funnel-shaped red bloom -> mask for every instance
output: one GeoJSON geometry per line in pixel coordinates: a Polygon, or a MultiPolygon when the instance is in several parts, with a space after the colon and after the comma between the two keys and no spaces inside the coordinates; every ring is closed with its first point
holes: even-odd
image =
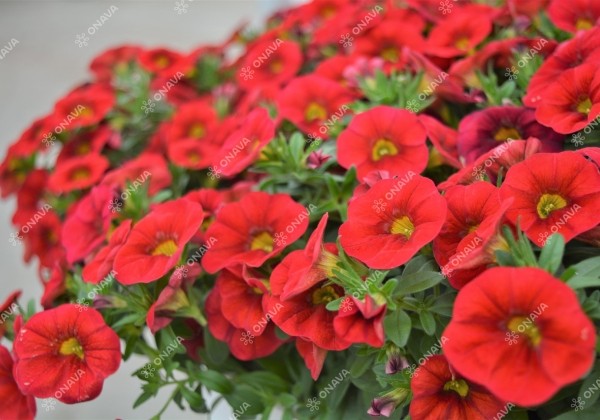
{"type": "Polygon", "coordinates": [[[543,270],[536,268],[497,267],[488,270],[461,289],[456,300],[451,321],[444,333],[447,339],[442,348],[450,364],[464,377],[472,381],[483,384],[498,398],[523,406],[534,406],[548,401],[560,388],[581,378],[591,367],[595,359],[595,328],[580,306],[579,301],[572,289],[543,270]]]}
{"type": "Polygon", "coordinates": [[[446,201],[439,195],[432,180],[410,173],[402,178],[381,180],[368,191],[351,202],[348,209],[348,220],[340,227],[341,245],[347,253],[375,269],[387,269],[397,267],[405,263],[425,245],[435,238],[444,223],[446,212],[446,201]]]}
{"type": "Polygon", "coordinates": [[[118,275],[118,281],[123,284],[148,283],[156,280],[163,276],[177,264],[185,246],[197,232],[203,222],[203,211],[200,205],[187,199],[183,198],[160,205],[135,225],[131,231],[126,241],[117,254],[114,261],[114,268],[118,275]]]}
{"type": "Polygon", "coordinates": [[[262,192],[251,192],[238,202],[225,205],[218,213],[215,220],[206,233],[207,238],[213,237],[217,239],[216,243],[207,251],[202,260],[202,265],[207,272],[214,273],[225,267],[231,267],[241,264],[245,264],[251,267],[259,267],[268,259],[280,253],[288,244],[292,243],[302,236],[308,227],[308,210],[284,194],[276,194],[272,195],[262,192]]]}
{"type": "Polygon", "coordinates": [[[0,394],[3,398],[0,398],[0,418],[8,420],[33,420],[36,413],[35,397],[31,396],[27,396],[22,393],[16,383],[13,377],[13,359],[6,347],[0,346],[0,394]]]}
{"type": "Polygon", "coordinates": [[[563,152],[558,154],[541,153],[533,155],[526,160],[511,167],[499,191],[503,200],[513,197],[514,201],[507,213],[508,219],[515,224],[519,221],[520,226],[531,240],[540,245],[544,244],[550,234],[559,233],[568,241],[580,234],[600,224],[600,174],[596,165],[577,152],[563,152]]]}
{"type": "Polygon", "coordinates": [[[66,304],[53,309],[35,314],[29,320],[19,331],[14,343],[15,363],[14,374],[20,389],[25,393],[40,398],[52,397],[69,404],[87,401],[95,398],[100,394],[104,379],[117,370],[121,360],[119,337],[104,321],[100,313],[92,308],[82,311],[74,304],[66,304]]]}
{"type": "Polygon", "coordinates": [[[470,420],[495,418],[503,409],[505,405],[482,386],[464,379],[454,372],[443,355],[435,355],[428,358],[419,367],[411,382],[411,389],[413,393],[413,398],[410,405],[410,416],[412,420],[453,419],[470,420]]]}
{"type": "Polygon", "coordinates": [[[388,171],[392,176],[399,176],[409,171],[419,173],[427,167],[428,151],[425,141],[426,137],[426,131],[415,115],[405,110],[384,106],[378,106],[354,117],[349,125],[340,135],[338,141],[338,161],[342,167],[349,168],[354,164],[357,168],[358,178],[362,181],[371,171],[380,170],[388,171]]]}

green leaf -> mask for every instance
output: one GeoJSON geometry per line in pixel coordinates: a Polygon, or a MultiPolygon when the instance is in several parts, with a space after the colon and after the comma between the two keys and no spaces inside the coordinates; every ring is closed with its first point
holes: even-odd
{"type": "Polygon", "coordinates": [[[600,286],[600,257],[594,257],[585,260],[573,266],[570,267],[565,271],[570,273],[574,271],[576,273],[567,280],[566,284],[575,289],[579,289],[589,287],[596,287],[600,286]]]}
{"type": "Polygon", "coordinates": [[[425,333],[432,337],[436,330],[436,324],[435,319],[432,313],[428,311],[421,311],[419,314],[420,323],[425,333]]]}
{"type": "Polygon", "coordinates": [[[188,403],[191,409],[196,412],[203,413],[207,412],[208,410],[200,389],[193,391],[182,385],[179,389],[183,397],[188,403]]]}
{"type": "Polygon", "coordinates": [[[370,356],[366,356],[356,355],[356,357],[350,368],[350,373],[353,378],[357,378],[361,376],[367,372],[373,363],[373,358],[370,356]]]}
{"type": "Polygon", "coordinates": [[[442,281],[443,277],[439,272],[435,271],[436,272],[417,272],[405,276],[403,275],[400,280],[394,294],[396,296],[402,296],[428,289],[438,284],[442,281]]]}
{"type": "Polygon", "coordinates": [[[218,366],[224,363],[227,359],[229,355],[229,350],[227,344],[218,340],[212,336],[208,330],[208,327],[204,331],[204,335],[205,351],[206,355],[214,364],[218,366]]]}
{"type": "Polygon", "coordinates": [[[538,262],[540,266],[554,276],[561,264],[565,247],[565,242],[563,236],[557,233],[550,236],[547,241],[541,252],[538,262]]]}
{"type": "Polygon", "coordinates": [[[226,378],[223,374],[213,370],[204,370],[206,371],[201,371],[195,374],[194,378],[200,381],[207,389],[215,391],[223,395],[229,394],[233,391],[234,387],[230,380],[226,378]]]}
{"type": "Polygon", "coordinates": [[[567,283],[571,288],[575,290],[590,287],[600,287],[600,279],[596,277],[573,276],[567,283]]]}
{"type": "Polygon", "coordinates": [[[409,339],[412,326],[412,322],[410,317],[404,310],[398,310],[387,315],[384,320],[384,330],[387,338],[391,340],[396,345],[399,347],[404,347],[409,339]]]}
{"type": "Polygon", "coordinates": [[[598,371],[592,371],[588,376],[583,382],[580,389],[578,396],[582,398],[585,402],[585,405],[588,407],[592,405],[597,401],[600,396],[600,392],[595,392],[592,390],[597,390],[600,381],[598,378],[598,371]],[[592,394],[588,397],[586,397],[586,394],[592,394]]]}

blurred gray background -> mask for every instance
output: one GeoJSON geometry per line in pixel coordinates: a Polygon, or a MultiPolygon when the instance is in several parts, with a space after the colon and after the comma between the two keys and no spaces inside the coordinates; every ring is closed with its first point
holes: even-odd
{"type": "MultiPolygon", "coordinates": [[[[87,67],[92,58],[107,48],[125,43],[131,43],[150,47],[163,46],[187,52],[202,43],[215,43],[224,40],[241,21],[249,20],[255,28],[260,27],[265,17],[273,11],[286,6],[306,2],[301,0],[177,0],[186,4],[184,12],[175,11],[176,0],[141,1],[85,1],[81,0],[63,1],[0,0],[0,50],[13,38],[20,42],[0,60],[0,96],[3,104],[0,114],[0,155],[4,158],[6,149],[34,119],[51,111],[54,102],[74,86],[89,77],[87,67]],[[89,40],[87,46],[78,47],[75,41],[76,35],[86,31],[112,5],[119,8],[89,40]]],[[[133,411],[132,404],[140,393],[140,381],[130,376],[132,372],[145,364],[145,359],[133,358],[121,365],[120,370],[105,382],[103,393],[95,401],[71,406],[59,404],[52,410],[43,409],[38,401],[38,419],[148,419],[161,409],[170,389],[133,411]]],[[[0,303],[13,289],[23,289],[22,303],[34,298],[38,303],[42,293],[34,266],[26,267],[22,260],[22,246],[10,246],[9,235],[16,230],[9,224],[14,210],[14,201],[0,201],[0,303]]],[[[174,405],[163,415],[162,419],[226,419],[232,414],[228,406],[221,404],[211,416],[202,416],[189,411],[183,413],[174,405]]]]}

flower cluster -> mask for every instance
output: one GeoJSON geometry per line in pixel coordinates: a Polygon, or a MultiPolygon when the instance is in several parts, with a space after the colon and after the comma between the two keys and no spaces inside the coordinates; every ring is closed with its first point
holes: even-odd
{"type": "Polygon", "coordinates": [[[202,46],[189,53],[127,45],[104,51],[91,62],[92,79],[59,99],[51,112],[35,121],[11,147],[0,167],[1,197],[17,196],[12,245],[23,247],[25,262],[37,262],[43,294],[40,311],[17,305],[19,290],[0,306],[0,336],[12,341],[12,348],[0,346],[0,418],[34,418],[35,400],[51,398],[70,405],[98,397],[105,381],[133,353],[149,360],[134,373],[143,384],[136,406],[156,395],[162,387],[173,387],[170,400],[195,412],[209,412],[203,391],[217,391],[231,406],[235,416],[267,415],[277,406],[290,418],[362,418],[365,414],[430,419],[500,419],[513,410],[540,418],[576,410],[600,410],[590,387],[597,382],[597,331],[600,315],[600,119],[600,7],[591,1],[507,0],[497,7],[469,1],[317,0],[273,15],[261,35],[242,27],[221,45],[202,46]]]}

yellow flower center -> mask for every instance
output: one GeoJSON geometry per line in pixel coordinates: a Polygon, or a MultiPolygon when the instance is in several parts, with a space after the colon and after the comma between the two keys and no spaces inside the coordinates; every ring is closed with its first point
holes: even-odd
{"type": "Polygon", "coordinates": [[[590,99],[591,98],[585,98],[585,99],[578,103],[577,107],[576,108],[577,112],[582,113],[580,114],[588,115],[590,112],[593,104],[592,103],[590,99]]]}
{"type": "Polygon", "coordinates": [[[398,50],[394,47],[385,47],[381,52],[381,57],[390,62],[396,62],[398,59],[398,50]]]}
{"type": "Polygon", "coordinates": [[[84,142],[77,146],[76,150],[76,154],[80,155],[84,155],[90,152],[91,150],[91,146],[88,142],[84,142]]]}
{"type": "Polygon", "coordinates": [[[268,253],[273,251],[274,245],[273,237],[267,232],[264,231],[254,236],[251,242],[250,247],[251,250],[262,250],[268,253]]]}
{"type": "MultiPolygon", "coordinates": [[[[94,113],[92,108],[91,108],[87,106],[82,106],[79,110],[78,114],[81,116],[88,117],[93,116],[94,113]]],[[[75,108],[74,113],[77,113],[77,109],[76,110],[75,108]]]]}
{"type": "Polygon", "coordinates": [[[465,51],[468,49],[470,41],[469,42],[469,38],[465,37],[460,37],[455,43],[455,47],[458,49],[465,51]]]}
{"type": "Polygon", "coordinates": [[[446,382],[443,387],[444,391],[454,391],[463,398],[467,396],[469,392],[469,387],[465,380],[461,379],[456,379],[451,381],[446,382]]]}
{"type": "Polygon", "coordinates": [[[196,123],[192,124],[189,129],[188,131],[188,135],[190,138],[199,139],[203,137],[205,133],[205,129],[202,123],[196,122],[196,123]]]}
{"type": "Polygon", "coordinates": [[[584,18],[579,18],[576,23],[576,29],[579,30],[587,30],[592,28],[593,27],[593,23],[588,19],[584,18]]]}
{"type": "Polygon", "coordinates": [[[73,337],[68,339],[61,344],[59,349],[59,353],[64,356],[76,355],[79,359],[84,360],[84,353],[83,348],[79,342],[76,338],[73,337]]]}
{"type": "Polygon", "coordinates": [[[315,102],[311,102],[307,107],[305,113],[305,117],[306,121],[311,122],[317,120],[323,120],[327,118],[327,112],[325,108],[321,105],[315,102]]]}
{"type": "Polygon", "coordinates": [[[334,277],[333,269],[337,267],[337,263],[341,260],[334,254],[325,250],[322,250],[321,255],[317,263],[317,267],[323,271],[328,277],[334,277]]]}
{"type": "Polygon", "coordinates": [[[170,257],[177,252],[177,245],[175,241],[171,239],[167,239],[159,243],[154,249],[151,254],[153,256],[158,256],[160,255],[170,257]]]}
{"type": "Polygon", "coordinates": [[[408,240],[413,233],[415,228],[413,223],[411,221],[407,216],[403,216],[403,217],[395,219],[392,224],[390,230],[391,234],[399,234],[405,236],[408,240]]]}
{"type": "Polygon", "coordinates": [[[277,59],[272,62],[269,67],[272,73],[278,74],[279,73],[283,70],[284,67],[282,61],[277,59]]]}
{"type": "Polygon", "coordinates": [[[533,321],[525,317],[521,316],[515,316],[510,319],[507,325],[508,331],[518,334],[522,334],[526,336],[534,347],[540,344],[542,336],[540,331],[533,321]]]}
{"type": "Polygon", "coordinates": [[[154,63],[159,69],[163,69],[167,67],[170,63],[169,59],[167,56],[161,55],[162,56],[158,56],[154,61],[154,63]]]}
{"type": "Polygon", "coordinates": [[[87,168],[78,168],[74,170],[73,170],[70,177],[71,180],[76,181],[85,180],[89,178],[91,174],[91,171],[87,168]]]}
{"type": "Polygon", "coordinates": [[[509,139],[519,139],[521,138],[521,134],[515,128],[511,127],[502,127],[495,133],[494,138],[495,140],[500,142],[501,141],[505,141],[509,139]]]}
{"type": "Polygon", "coordinates": [[[567,206],[567,202],[564,198],[557,194],[543,194],[539,200],[537,206],[537,212],[540,218],[545,219],[549,216],[551,212],[561,209],[567,206]]]}
{"type": "Polygon", "coordinates": [[[325,286],[315,290],[312,294],[312,303],[315,305],[322,304],[326,304],[339,298],[340,297],[336,292],[333,286],[325,286]]]}
{"type": "Polygon", "coordinates": [[[378,161],[386,156],[393,156],[398,154],[398,150],[395,144],[390,141],[386,139],[380,139],[375,142],[372,151],[372,157],[373,161],[378,161]]]}

